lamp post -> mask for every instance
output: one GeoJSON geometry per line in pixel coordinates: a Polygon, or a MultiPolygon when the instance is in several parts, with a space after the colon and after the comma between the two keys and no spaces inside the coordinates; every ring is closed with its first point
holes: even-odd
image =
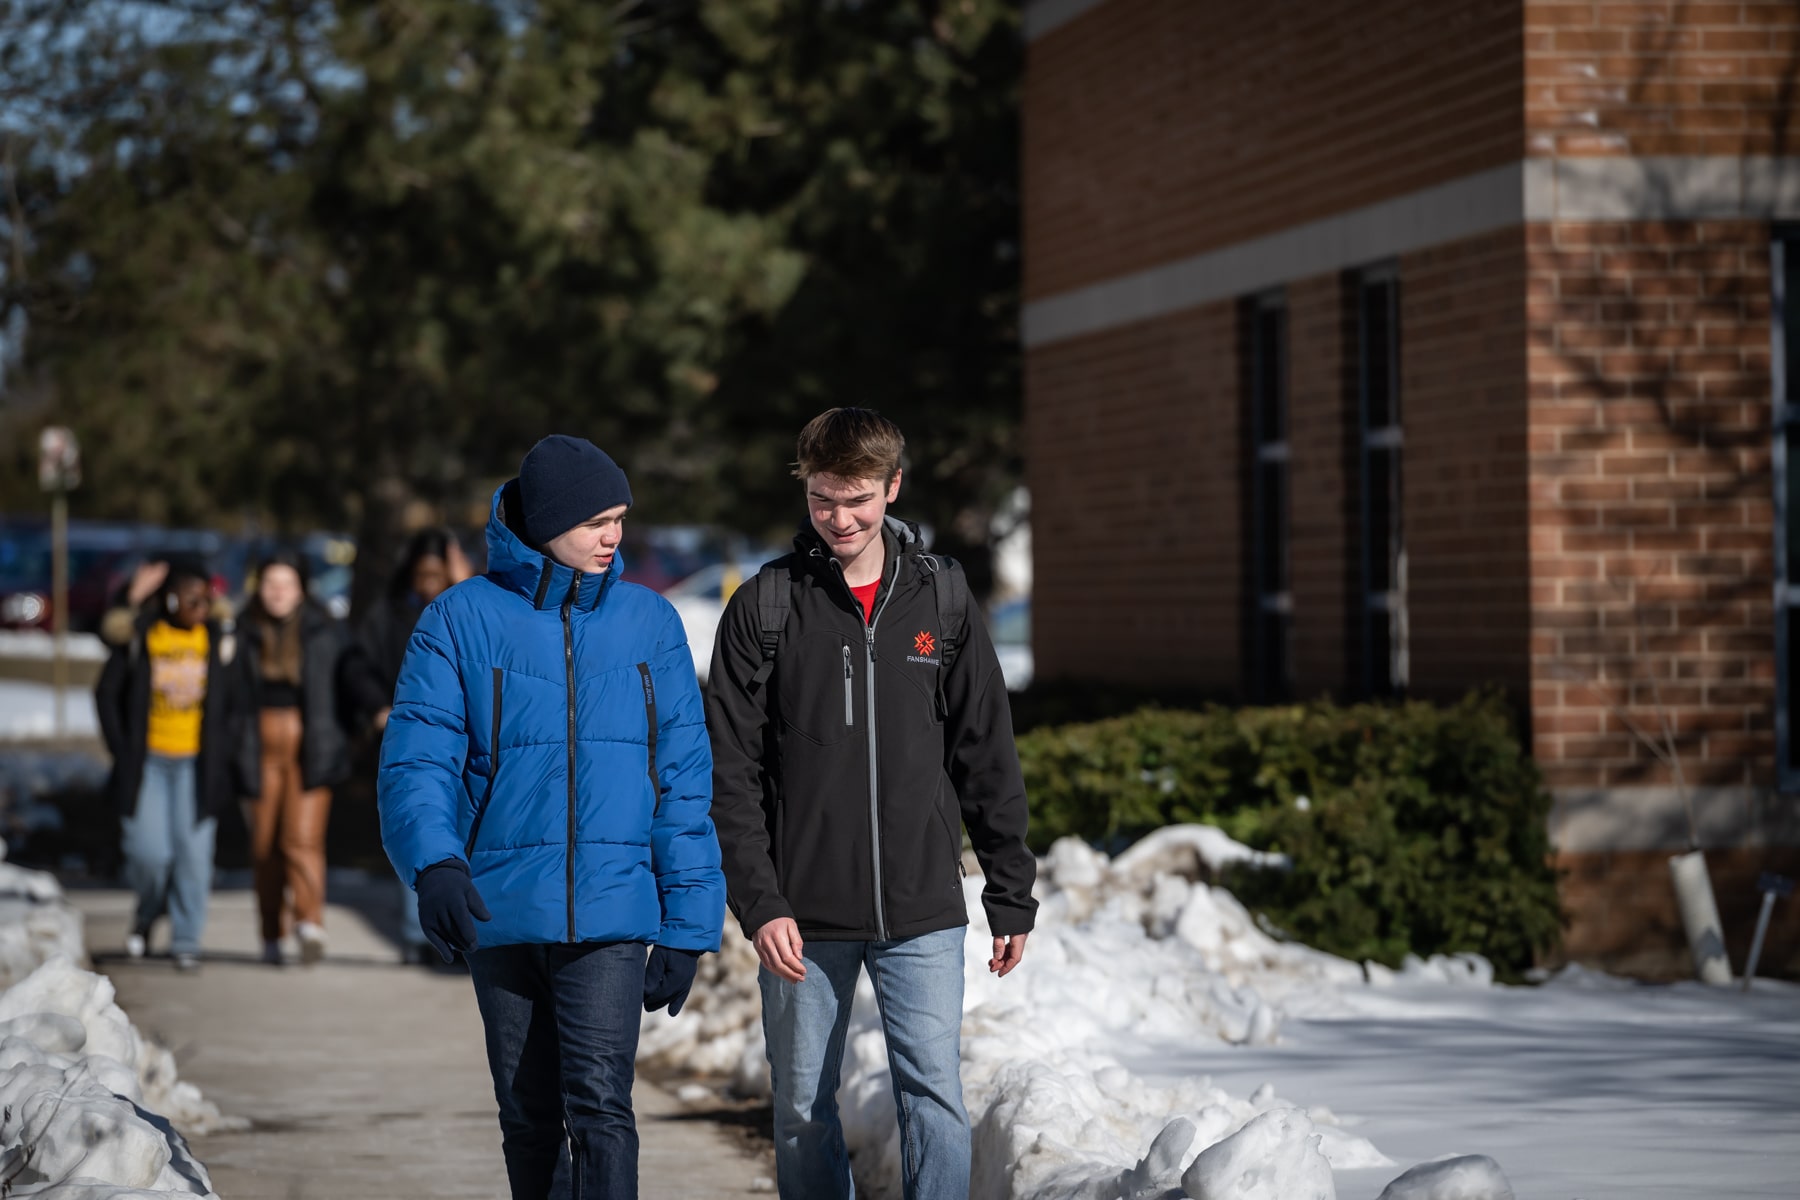
{"type": "Polygon", "coordinates": [[[42,430],[39,440],[39,478],[41,488],[51,494],[52,518],[52,616],[53,646],[54,736],[59,739],[67,736],[66,695],[68,683],[67,643],[69,574],[68,561],[67,494],[80,483],[79,446],[72,431],[63,426],[49,426],[42,430]]]}

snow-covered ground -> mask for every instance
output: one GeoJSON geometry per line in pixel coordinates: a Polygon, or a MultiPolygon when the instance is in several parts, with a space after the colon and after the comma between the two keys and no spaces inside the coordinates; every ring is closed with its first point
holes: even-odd
{"type": "Polygon", "coordinates": [[[144,1038],[116,1003],[110,981],[85,969],[80,917],[65,903],[54,877],[0,862],[0,1041],[0,1195],[56,1197],[62,1200],[121,1200],[173,1196],[213,1196],[206,1170],[192,1156],[182,1135],[234,1126],[192,1086],[179,1080],[171,1053],[144,1038]]]}
{"type": "MultiPolygon", "coordinates": [[[[0,630],[0,659],[10,658],[48,660],[55,655],[55,640],[52,634],[36,629],[26,630],[0,630]]],[[[68,658],[75,661],[97,662],[106,660],[108,651],[105,643],[97,635],[84,633],[70,633],[65,638],[65,652],[68,658]]]]}
{"type": "MultiPolygon", "coordinates": [[[[1692,985],[1645,987],[1572,969],[1539,988],[1498,987],[1480,958],[1438,959],[1397,972],[1357,964],[1268,937],[1229,893],[1206,884],[1219,863],[1251,853],[1213,829],[1167,828],[1111,861],[1072,839],[1059,843],[1040,867],[1041,914],[1023,966],[1004,981],[985,972],[990,938],[980,918],[979,879],[970,879],[963,1077],[975,1138],[975,1200],[1315,1200],[1470,1200],[1800,1196],[1800,1120],[1789,1097],[1800,1059],[1800,987],[1759,980],[1751,995],[1692,985]]],[[[738,1091],[766,1092],[752,952],[733,928],[722,955],[708,957],[689,1009],[676,1022],[656,1013],[645,1020],[643,1054],[649,1060],[733,1076],[738,1091]]],[[[859,989],[839,1098],[865,1196],[897,1196],[898,1146],[883,1042],[866,978],[859,989]]]]}
{"type": "MultiPolygon", "coordinates": [[[[56,689],[50,684],[22,680],[0,679],[0,742],[57,737],[56,714],[56,689]]],[[[85,688],[69,687],[63,691],[63,736],[74,738],[99,737],[99,728],[92,690],[85,688]]]]}

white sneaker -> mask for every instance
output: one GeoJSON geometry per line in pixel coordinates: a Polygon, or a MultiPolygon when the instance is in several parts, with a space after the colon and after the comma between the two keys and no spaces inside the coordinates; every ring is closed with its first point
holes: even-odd
{"type": "Polygon", "coordinates": [[[296,926],[296,933],[299,941],[302,962],[308,965],[316,963],[325,956],[327,938],[323,926],[308,922],[299,922],[296,926]]]}
{"type": "Polygon", "coordinates": [[[146,956],[147,950],[147,944],[145,936],[140,933],[132,932],[125,940],[125,952],[130,959],[140,959],[146,956]]]}

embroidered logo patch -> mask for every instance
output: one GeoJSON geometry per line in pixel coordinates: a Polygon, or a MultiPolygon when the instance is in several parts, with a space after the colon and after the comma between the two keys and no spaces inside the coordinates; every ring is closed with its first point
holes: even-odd
{"type": "Polygon", "coordinates": [[[937,666],[942,664],[936,656],[937,644],[934,635],[928,631],[920,631],[913,639],[914,654],[908,656],[907,662],[937,666]]]}

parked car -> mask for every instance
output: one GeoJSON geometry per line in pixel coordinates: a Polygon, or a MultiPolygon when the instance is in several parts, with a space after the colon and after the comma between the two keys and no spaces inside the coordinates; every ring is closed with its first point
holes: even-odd
{"type": "MultiPolygon", "coordinates": [[[[70,521],[68,531],[69,628],[76,633],[96,630],[120,581],[128,576],[142,539],[142,527],[102,522],[70,521]]],[[[0,522],[0,628],[50,630],[53,626],[53,569],[51,534],[48,520],[10,518],[0,522]]]]}
{"type": "Polygon", "coordinates": [[[663,594],[672,604],[682,619],[699,678],[703,683],[707,677],[718,625],[725,605],[734,589],[755,577],[762,565],[786,552],[770,547],[765,552],[706,566],[663,590],[663,594]]]}

